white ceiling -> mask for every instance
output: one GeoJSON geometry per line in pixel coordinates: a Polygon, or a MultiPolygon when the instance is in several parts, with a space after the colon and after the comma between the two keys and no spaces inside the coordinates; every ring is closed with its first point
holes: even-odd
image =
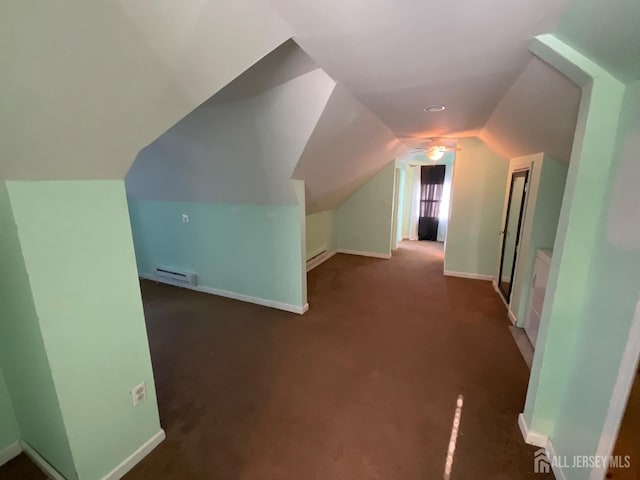
{"type": "Polygon", "coordinates": [[[349,0],[271,0],[295,33],[295,39],[325,71],[346,88],[385,123],[399,137],[470,134],[476,133],[483,128],[498,102],[526,67],[532,57],[527,48],[528,42],[533,36],[554,30],[569,0],[494,0],[489,4],[473,0],[438,1],[434,0],[349,0]],[[428,104],[445,104],[448,110],[438,114],[427,114],[422,110],[428,104]]]}

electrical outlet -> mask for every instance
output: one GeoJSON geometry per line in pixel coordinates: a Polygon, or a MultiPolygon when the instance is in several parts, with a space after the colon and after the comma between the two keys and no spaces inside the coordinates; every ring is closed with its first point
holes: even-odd
{"type": "Polygon", "coordinates": [[[147,398],[147,395],[145,383],[144,382],[136,386],[131,389],[132,402],[134,407],[138,406],[139,404],[147,398]]]}
{"type": "Polygon", "coordinates": [[[189,223],[189,218],[188,214],[182,214],[182,223],[189,223]]]}

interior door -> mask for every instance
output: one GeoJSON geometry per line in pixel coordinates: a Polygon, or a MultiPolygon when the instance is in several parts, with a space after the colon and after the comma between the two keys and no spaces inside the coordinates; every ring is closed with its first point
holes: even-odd
{"type": "Polygon", "coordinates": [[[508,303],[510,299],[514,277],[520,239],[521,227],[524,214],[529,170],[522,170],[513,173],[511,180],[508,203],[504,226],[502,232],[502,247],[498,285],[503,296],[508,303]]]}

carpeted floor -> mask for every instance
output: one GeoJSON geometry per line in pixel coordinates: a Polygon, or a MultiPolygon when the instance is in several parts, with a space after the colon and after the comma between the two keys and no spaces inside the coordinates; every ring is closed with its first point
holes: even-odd
{"type": "Polygon", "coordinates": [[[504,306],[488,282],[442,277],[443,261],[441,245],[424,242],[404,242],[390,261],[338,254],[308,274],[309,312],[303,316],[144,281],[142,287],[161,418],[168,438],[124,478],[128,479],[303,480],[427,480],[442,479],[457,399],[463,397],[462,414],[451,478],[463,480],[504,480],[554,478],[533,473],[533,448],[523,444],[516,417],[522,411],[529,372],[511,335],[504,306]]]}

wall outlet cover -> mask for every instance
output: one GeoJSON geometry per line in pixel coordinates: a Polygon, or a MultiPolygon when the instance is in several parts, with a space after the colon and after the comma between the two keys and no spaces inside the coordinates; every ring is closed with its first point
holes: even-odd
{"type": "Polygon", "coordinates": [[[138,406],[139,404],[147,398],[146,387],[144,382],[136,386],[131,389],[132,402],[134,407],[138,406]]]}

